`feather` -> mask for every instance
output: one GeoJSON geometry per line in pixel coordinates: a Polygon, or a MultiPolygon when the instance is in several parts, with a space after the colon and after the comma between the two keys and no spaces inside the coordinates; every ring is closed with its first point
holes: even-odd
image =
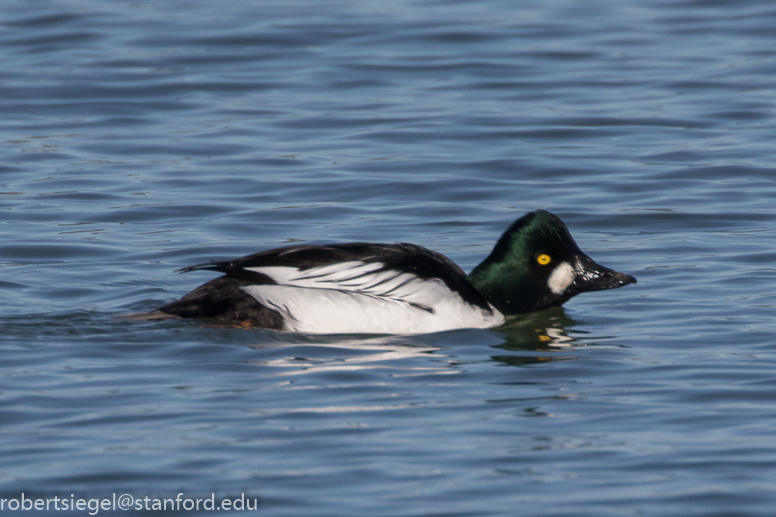
{"type": "Polygon", "coordinates": [[[504,323],[504,317],[475,290],[459,267],[445,256],[417,245],[352,243],[323,246],[293,246],[271,250],[232,260],[190,266],[180,271],[211,270],[225,273],[226,277],[208,282],[182,299],[163,306],[159,311],[177,316],[210,317],[237,324],[259,322],[259,326],[309,333],[380,333],[401,334],[434,332],[459,328],[487,328],[504,323]],[[242,301],[242,297],[255,300],[253,308],[242,301]],[[239,301],[240,307],[229,305],[232,300],[239,301]],[[227,278],[230,284],[222,286],[227,278]]]}
{"type": "Polygon", "coordinates": [[[459,328],[487,328],[503,323],[504,317],[496,310],[484,310],[467,304],[437,280],[414,281],[415,288],[403,293],[404,297],[379,295],[364,291],[323,288],[300,287],[295,285],[256,285],[246,286],[241,289],[255,298],[260,304],[277,312],[284,318],[284,329],[299,332],[322,333],[371,333],[404,334],[434,332],[459,328]]]}

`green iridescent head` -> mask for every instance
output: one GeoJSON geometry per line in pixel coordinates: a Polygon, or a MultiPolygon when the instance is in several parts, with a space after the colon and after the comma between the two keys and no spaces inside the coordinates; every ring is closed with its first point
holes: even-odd
{"type": "Polygon", "coordinates": [[[468,278],[474,286],[493,306],[505,315],[523,313],[561,305],[578,293],[614,288],[637,282],[634,277],[601,266],[581,251],[561,219],[547,211],[539,210],[525,215],[512,224],[499,240],[490,255],[472,271],[468,278]]]}

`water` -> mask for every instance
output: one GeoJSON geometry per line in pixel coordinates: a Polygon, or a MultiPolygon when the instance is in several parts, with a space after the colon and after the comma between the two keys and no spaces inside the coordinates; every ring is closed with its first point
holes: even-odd
{"type": "MultiPolygon", "coordinates": [[[[776,49],[776,10],[770,2],[694,1],[634,2],[373,1],[147,2],[10,0],[0,10],[0,209],[0,333],[0,492],[3,498],[93,500],[124,495],[152,499],[246,497],[263,515],[656,516],[771,516],[776,498],[774,291],[776,49]],[[115,315],[156,308],[213,277],[208,273],[174,274],[176,268],[297,242],[405,241],[439,250],[468,270],[481,261],[508,223],[535,207],[561,215],[582,248],[602,264],[637,276],[640,284],[613,291],[581,295],[562,308],[526,316],[501,329],[408,336],[316,336],[217,328],[190,321],[126,323],[115,315]]],[[[228,514],[201,509],[188,515],[228,514]]]]}

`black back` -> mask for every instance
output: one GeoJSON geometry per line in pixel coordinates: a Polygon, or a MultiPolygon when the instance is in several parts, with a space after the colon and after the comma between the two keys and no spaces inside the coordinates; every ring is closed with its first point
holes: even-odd
{"type": "Polygon", "coordinates": [[[279,248],[265,251],[232,260],[195,265],[181,269],[181,273],[196,270],[214,270],[224,273],[228,276],[256,284],[272,284],[276,282],[266,275],[246,269],[274,266],[294,267],[302,270],[329,265],[340,262],[354,261],[385,264],[380,270],[392,270],[401,273],[410,273],[422,279],[438,278],[451,290],[459,294],[463,300],[472,305],[486,309],[490,309],[488,302],[469,282],[463,270],[452,261],[443,255],[420,246],[406,243],[388,244],[360,243],[347,243],[320,246],[312,245],[302,245],[279,248]]]}

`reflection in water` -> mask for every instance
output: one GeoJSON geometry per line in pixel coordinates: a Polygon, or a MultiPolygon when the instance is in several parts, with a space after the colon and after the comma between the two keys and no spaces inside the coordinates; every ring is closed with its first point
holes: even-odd
{"type": "MultiPolygon", "coordinates": [[[[456,353],[457,345],[447,339],[442,340],[443,346],[437,346],[439,335],[396,336],[296,335],[268,333],[267,340],[251,348],[267,351],[263,358],[251,360],[251,364],[277,369],[268,375],[275,376],[301,375],[310,373],[360,371],[371,369],[392,370],[391,377],[426,375],[447,375],[461,373],[460,365],[469,362],[456,353]],[[449,354],[440,353],[449,349],[449,354]]],[[[502,336],[503,342],[499,344],[487,345],[510,353],[491,356],[492,360],[513,366],[525,366],[540,363],[576,359],[576,356],[557,353],[572,350],[578,339],[567,334],[566,328],[578,324],[566,315],[562,307],[512,318],[507,324],[494,331],[478,331],[467,334],[458,334],[465,345],[474,344],[469,339],[478,341],[485,336],[502,336]]]]}
{"type": "MultiPolygon", "coordinates": [[[[354,381],[352,376],[337,376],[344,372],[372,370],[389,370],[390,378],[461,373],[452,359],[438,353],[442,348],[426,344],[421,337],[401,336],[356,337],[323,335],[319,336],[297,335],[284,342],[265,343],[251,347],[274,357],[261,360],[254,360],[249,363],[278,370],[267,375],[271,377],[314,374],[306,378],[306,382],[288,381],[288,389],[294,390],[351,388],[355,384],[361,392],[373,392],[371,403],[363,404],[326,404],[319,407],[309,403],[298,407],[298,396],[292,398],[292,402],[276,407],[261,407],[249,411],[264,416],[277,417],[282,415],[302,413],[346,414],[403,410],[435,404],[431,401],[421,402],[413,397],[408,401],[404,395],[399,396],[392,387],[398,383],[381,376],[362,376],[359,381],[354,381]],[[381,394],[386,387],[391,394],[381,394]]],[[[313,396],[309,401],[313,402],[319,399],[313,396]]]]}
{"type": "Polygon", "coordinates": [[[458,372],[450,367],[450,362],[444,360],[437,365],[424,361],[424,366],[409,365],[404,361],[400,364],[391,364],[395,361],[424,357],[434,353],[437,358],[446,356],[436,354],[441,348],[422,344],[401,336],[383,336],[368,338],[355,338],[328,336],[307,336],[304,341],[254,345],[254,349],[281,348],[291,350],[304,348],[305,356],[287,356],[265,360],[252,360],[251,364],[277,368],[286,368],[291,370],[279,372],[271,375],[296,375],[316,372],[353,371],[369,369],[394,369],[398,371],[394,376],[402,376],[436,374],[450,374],[458,372]]]}
{"type": "MultiPolygon", "coordinates": [[[[482,367],[489,362],[500,365],[521,367],[580,358],[572,353],[579,342],[566,331],[578,325],[560,309],[526,315],[510,320],[507,325],[495,330],[467,330],[425,335],[387,336],[311,335],[266,332],[263,342],[250,346],[260,354],[249,363],[262,367],[266,376],[284,378],[285,389],[295,391],[286,402],[279,396],[276,408],[268,404],[250,411],[266,416],[302,413],[323,413],[327,414],[395,411],[439,405],[444,396],[423,400],[408,400],[393,389],[397,382],[391,379],[415,376],[429,389],[446,389],[450,382],[421,378],[427,376],[459,374],[456,383],[471,375],[483,375],[482,367]],[[375,394],[367,404],[352,404],[350,396],[317,406],[299,398],[298,390],[351,390],[355,387],[362,392],[371,391],[375,394]],[[500,351],[500,355],[491,355],[494,349],[500,351]],[[353,377],[352,372],[360,372],[361,376],[353,377]]],[[[543,409],[546,401],[574,399],[573,393],[545,393],[541,383],[526,381],[520,373],[503,371],[496,377],[487,372],[482,379],[486,384],[519,384],[520,397],[488,398],[487,403],[514,406],[515,415],[527,417],[553,417],[552,413],[543,409]]]]}
{"type": "Polygon", "coordinates": [[[292,413],[322,413],[326,414],[337,413],[351,413],[377,411],[381,411],[414,408],[420,406],[416,403],[407,403],[405,404],[386,405],[360,406],[349,406],[299,407],[266,408],[256,409],[247,409],[247,413],[254,413],[263,416],[267,416],[282,415],[292,413]]]}
{"type": "Polygon", "coordinates": [[[507,355],[493,355],[490,359],[512,366],[527,366],[540,363],[544,363],[578,359],[576,356],[529,356],[507,355]]]}
{"type": "Polygon", "coordinates": [[[566,328],[575,326],[576,322],[567,316],[562,308],[555,308],[547,310],[513,317],[503,326],[498,329],[503,333],[505,342],[493,347],[503,350],[514,352],[513,354],[491,356],[493,360],[513,366],[523,366],[547,362],[577,359],[577,356],[558,355],[557,352],[570,349],[576,343],[577,339],[568,335],[566,328]]]}
{"type": "Polygon", "coordinates": [[[567,316],[562,308],[555,308],[547,310],[513,317],[503,326],[498,329],[504,332],[507,343],[499,347],[505,348],[510,346],[522,350],[530,349],[534,350],[539,349],[547,350],[553,348],[571,346],[577,339],[566,334],[566,328],[576,326],[577,322],[567,316]]]}

